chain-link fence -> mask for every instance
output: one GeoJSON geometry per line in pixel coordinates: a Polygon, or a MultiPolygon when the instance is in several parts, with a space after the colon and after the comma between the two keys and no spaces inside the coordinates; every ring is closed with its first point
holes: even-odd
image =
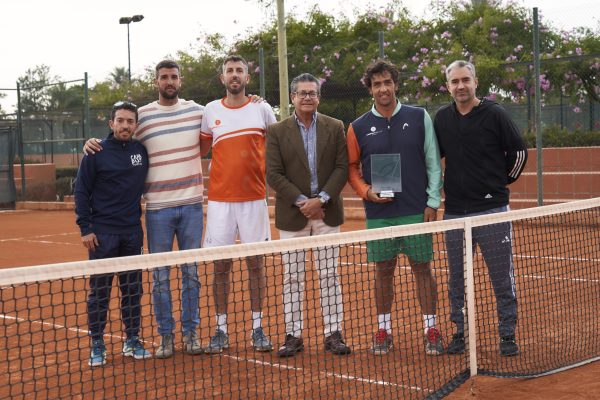
{"type": "MultiPolygon", "coordinates": [[[[90,108],[89,136],[86,136],[85,111],[82,107],[51,111],[23,113],[21,120],[24,156],[26,162],[35,162],[54,163],[58,166],[77,166],[81,159],[81,148],[86,138],[91,137],[104,138],[108,133],[108,121],[111,108],[90,108]]],[[[600,104],[590,100],[574,103],[565,97],[560,97],[542,105],[542,128],[552,126],[572,132],[577,131],[600,131],[600,104]]],[[[347,125],[372,107],[372,99],[367,90],[359,84],[351,86],[331,85],[325,83],[322,88],[322,98],[318,111],[341,120],[347,125]]],[[[510,102],[501,102],[503,106],[523,133],[532,131],[532,125],[534,108],[532,103],[518,104],[510,102]]],[[[433,117],[438,109],[449,102],[439,103],[418,103],[411,95],[400,92],[401,102],[414,105],[425,108],[433,117]]],[[[278,107],[279,91],[269,91],[265,97],[273,106],[278,107]]],[[[0,127],[5,126],[16,125],[16,115],[12,114],[0,119],[0,127]]],[[[150,99],[139,100],[133,99],[139,106],[154,100],[150,99]]],[[[207,104],[211,99],[194,99],[201,104],[207,104]]]]}
{"type": "Polygon", "coordinates": [[[23,113],[21,126],[24,146],[24,156],[26,161],[34,161],[46,163],[55,163],[59,165],[69,164],[74,165],[78,164],[77,154],[80,150],[84,137],[84,121],[82,111],[68,111],[39,112],[23,113]]]}
{"type": "Polygon", "coordinates": [[[49,83],[34,82],[29,86],[18,86],[13,90],[17,95],[16,113],[0,115],[0,127],[16,126],[18,138],[22,146],[16,154],[20,161],[32,163],[54,163],[58,165],[78,165],[78,159],[76,155],[79,151],[89,126],[87,122],[89,105],[87,75],[82,79],[49,83]]]}

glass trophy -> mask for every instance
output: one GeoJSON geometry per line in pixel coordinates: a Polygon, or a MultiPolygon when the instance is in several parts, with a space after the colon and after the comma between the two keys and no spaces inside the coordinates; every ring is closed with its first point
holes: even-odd
{"type": "Polygon", "coordinates": [[[394,192],[402,192],[400,154],[375,154],[371,156],[371,179],[372,191],[383,198],[394,198],[394,192]]]}

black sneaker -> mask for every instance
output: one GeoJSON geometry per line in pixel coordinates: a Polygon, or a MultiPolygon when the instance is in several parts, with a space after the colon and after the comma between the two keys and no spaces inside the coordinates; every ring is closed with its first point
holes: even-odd
{"type": "Polygon", "coordinates": [[[351,349],[346,345],[343,339],[341,332],[337,331],[328,336],[325,340],[325,350],[333,354],[338,355],[346,355],[351,353],[351,349]]]}
{"type": "Polygon", "coordinates": [[[500,354],[503,356],[513,356],[519,354],[519,348],[516,342],[514,335],[510,335],[506,336],[502,336],[500,339],[500,354]]]}
{"type": "Polygon", "coordinates": [[[304,350],[303,339],[295,337],[291,334],[287,334],[284,345],[280,347],[277,353],[279,357],[290,357],[296,355],[296,353],[302,352],[304,350]]]}
{"type": "Polygon", "coordinates": [[[456,333],[458,334],[454,334],[451,341],[448,345],[446,352],[449,354],[463,354],[465,351],[465,341],[464,334],[460,333],[456,333]]]}

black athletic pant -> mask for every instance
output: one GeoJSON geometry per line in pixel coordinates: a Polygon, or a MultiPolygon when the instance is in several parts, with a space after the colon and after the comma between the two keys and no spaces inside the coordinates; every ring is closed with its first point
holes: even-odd
{"type": "MultiPolygon", "coordinates": [[[[517,302],[512,259],[512,228],[510,222],[506,222],[473,228],[473,244],[472,251],[478,244],[486,263],[496,299],[498,318],[498,328],[500,336],[514,335],[517,321],[517,302]]],[[[451,321],[456,324],[457,333],[464,333],[464,316],[462,310],[464,306],[465,285],[464,274],[464,230],[451,230],[446,232],[445,239],[449,265],[449,294],[451,305],[451,321]]],[[[501,207],[474,214],[462,215],[445,214],[444,219],[451,219],[474,216],[506,211],[508,207],[501,207]]],[[[475,281],[476,290],[481,290],[475,281]]]]}
{"type": "MultiPolygon", "coordinates": [[[[141,270],[132,270],[118,273],[91,275],[89,281],[89,292],[87,305],[88,309],[88,316],[89,334],[93,340],[102,339],[107,320],[107,314],[114,275],[117,275],[121,294],[121,315],[127,338],[139,335],[140,321],[140,301],[143,290],[141,281],[143,276],[141,270]]],[[[90,252],[89,256],[90,260],[96,259],[117,257],[141,254],[143,243],[143,234],[140,228],[140,233],[132,234],[96,234],[99,244],[95,252],[90,252]]]]}

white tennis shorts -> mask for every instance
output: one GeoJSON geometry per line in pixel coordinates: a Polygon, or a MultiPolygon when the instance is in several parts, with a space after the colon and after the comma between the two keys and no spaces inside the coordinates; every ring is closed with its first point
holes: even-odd
{"type": "Polygon", "coordinates": [[[269,241],[271,238],[269,217],[267,204],[265,200],[261,200],[241,202],[228,202],[212,201],[208,200],[207,219],[203,247],[215,247],[235,244],[236,237],[239,237],[241,243],[251,243],[263,241],[269,241]]]}

